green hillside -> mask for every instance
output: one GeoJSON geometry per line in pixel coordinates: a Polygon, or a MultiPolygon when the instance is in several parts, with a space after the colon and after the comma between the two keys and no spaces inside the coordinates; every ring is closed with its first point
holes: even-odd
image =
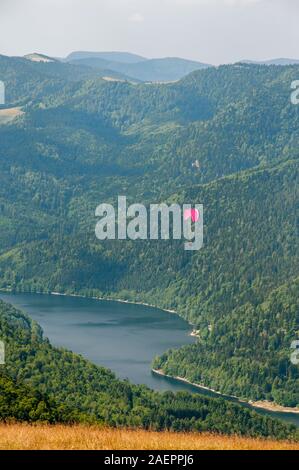
{"type": "Polygon", "coordinates": [[[79,421],[80,414],[69,410],[63,405],[57,405],[55,401],[42,394],[35,389],[23,383],[14,380],[0,369],[0,421],[8,422],[13,421],[27,422],[31,423],[36,422],[44,422],[52,424],[59,422],[63,422],[70,423],[79,421]]]}
{"type": "Polygon", "coordinates": [[[299,66],[232,65],[197,71],[175,84],[153,85],[106,82],[93,76],[85,77],[86,69],[67,64],[31,64],[27,61],[0,57],[0,78],[6,80],[9,100],[15,105],[26,103],[24,114],[9,124],[0,126],[0,288],[34,292],[56,291],[143,301],[162,307],[175,309],[200,330],[199,344],[169,353],[156,361],[165,370],[219,390],[249,399],[267,399],[288,406],[298,406],[298,368],[290,363],[290,343],[298,337],[298,204],[299,109],[290,103],[290,83],[299,76],[299,66]],[[154,203],[158,202],[203,203],[205,216],[204,248],[196,253],[185,252],[182,242],[129,241],[99,242],[94,235],[96,206],[103,202],[115,202],[118,195],[127,195],[129,202],[154,203]]]}
{"type": "Polygon", "coordinates": [[[204,328],[199,328],[199,338],[197,344],[185,347],[176,351],[171,351],[156,359],[154,365],[158,369],[162,369],[169,375],[187,377],[192,383],[202,383],[228,394],[236,393],[244,397],[250,396],[253,400],[261,398],[294,407],[299,404],[298,379],[298,367],[290,362],[290,346],[293,340],[298,339],[299,307],[298,293],[299,285],[299,277],[294,280],[272,291],[261,303],[247,302],[236,308],[228,315],[217,317],[210,326],[210,331],[204,328]]]}

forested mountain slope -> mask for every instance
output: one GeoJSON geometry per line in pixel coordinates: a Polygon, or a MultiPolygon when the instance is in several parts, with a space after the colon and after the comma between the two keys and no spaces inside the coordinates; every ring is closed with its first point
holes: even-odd
{"type": "Polygon", "coordinates": [[[66,82],[70,82],[96,78],[100,75],[91,69],[85,67],[75,66],[71,64],[63,64],[58,61],[47,63],[35,62],[22,58],[15,57],[13,58],[0,55],[0,79],[5,83],[6,93],[6,102],[8,106],[16,104],[20,105],[30,103],[34,100],[39,100],[46,95],[53,92],[61,89],[66,82]]]}
{"type": "MultiPolygon", "coordinates": [[[[44,239],[22,244],[0,256],[0,265],[3,273],[2,286],[27,291],[47,291],[80,292],[85,295],[119,297],[147,302],[177,310],[200,329],[202,349],[208,344],[220,345],[223,350],[219,357],[224,369],[228,366],[227,359],[236,360],[236,350],[232,347],[231,336],[237,338],[242,329],[235,319],[238,314],[242,325],[248,315],[248,322],[253,325],[246,336],[247,348],[243,352],[243,364],[238,364],[233,375],[229,374],[227,379],[223,379],[217,370],[211,380],[214,355],[210,355],[209,374],[199,375],[200,383],[207,384],[227,393],[239,394],[253,399],[265,397],[294,407],[298,402],[298,368],[292,366],[289,359],[291,341],[297,339],[298,321],[298,308],[284,320],[284,311],[280,311],[285,335],[279,333],[281,326],[270,314],[267,324],[255,323],[254,317],[255,307],[268,301],[267,297],[273,290],[286,282],[291,283],[298,274],[298,240],[295,208],[297,199],[298,180],[298,163],[290,161],[268,170],[257,170],[224,179],[172,196],[171,201],[205,202],[205,245],[203,249],[193,254],[184,251],[182,242],[150,241],[146,242],[114,241],[100,243],[94,239],[93,213],[90,213],[91,224],[85,233],[79,226],[70,229],[69,236],[65,232],[73,223],[65,221],[54,228],[54,233],[44,239]],[[257,386],[253,387],[254,379],[249,375],[244,383],[242,377],[254,367],[253,356],[264,373],[256,373],[257,386]],[[262,344],[265,353],[256,348],[256,335],[265,335],[262,344]],[[216,325],[229,324],[230,334],[224,334],[216,325]],[[277,374],[279,386],[271,381],[277,374]],[[282,374],[281,359],[285,365],[282,374]]],[[[203,359],[202,351],[198,350],[199,365],[203,359]]],[[[186,349],[186,362],[190,356],[186,349]]],[[[299,294],[295,288],[293,297],[299,294]]]]}
{"type": "MultiPolygon", "coordinates": [[[[19,149],[10,146],[11,136],[22,143],[22,153],[18,152],[18,159],[24,164],[37,165],[37,169],[56,174],[60,171],[65,179],[67,174],[91,172],[98,177],[107,175],[126,176],[129,172],[134,178],[134,184],[145,196],[154,189],[157,193],[165,192],[165,184],[169,193],[174,192],[178,185],[190,185],[207,181],[261,164],[265,165],[283,159],[298,158],[298,108],[290,103],[290,84],[298,75],[299,66],[280,67],[252,66],[227,66],[195,72],[176,84],[164,85],[134,85],[127,83],[108,83],[100,79],[71,81],[65,78],[66,72],[56,76],[49,75],[52,64],[32,64],[39,73],[47,71],[47,83],[35,72],[27,71],[21,82],[12,80],[0,60],[0,76],[8,77],[6,85],[8,100],[20,93],[29,73],[34,85],[32,89],[28,87],[27,100],[31,102],[20,122],[9,128],[1,128],[2,158],[19,149]],[[198,159],[199,168],[192,165],[198,159]]],[[[72,77],[79,77],[81,69],[74,66],[72,77]]],[[[62,71],[69,64],[58,64],[62,71]]],[[[16,67],[14,61],[9,64],[12,68],[16,67]]],[[[16,77],[20,74],[17,68],[16,77]]]]}

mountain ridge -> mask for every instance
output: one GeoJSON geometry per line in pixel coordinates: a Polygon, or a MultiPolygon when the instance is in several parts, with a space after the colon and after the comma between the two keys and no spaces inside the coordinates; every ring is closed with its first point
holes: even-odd
{"type": "Polygon", "coordinates": [[[78,59],[67,59],[67,62],[80,65],[85,65],[99,69],[104,67],[142,81],[163,82],[180,80],[184,76],[191,72],[205,68],[210,67],[210,65],[184,59],[172,57],[157,59],[145,59],[142,61],[130,63],[112,61],[108,61],[102,57],[91,56],[89,57],[78,59]]]}

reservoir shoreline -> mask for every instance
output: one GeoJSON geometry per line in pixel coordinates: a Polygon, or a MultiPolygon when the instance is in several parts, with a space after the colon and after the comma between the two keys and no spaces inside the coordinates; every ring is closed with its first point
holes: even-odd
{"type": "Polygon", "coordinates": [[[185,378],[178,376],[173,376],[166,374],[163,370],[153,369],[151,371],[155,374],[175,380],[186,383],[194,387],[212,392],[220,396],[219,397],[235,399],[241,403],[245,403],[255,408],[259,408],[267,411],[278,412],[299,414],[299,408],[286,407],[279,405],[274,402],[270,402],[265,400],[253,401],[252,400],[248,401],[240,398],[240,397],[233,395],[227,395],[206,386],[194,383],[185,378]]]}
{"type": "MultiPolygon", "coordinates": [[[[194,383],[183,377],[166,375],[162,370],[151,369],[153,373],[180,382],[185,383],[199,389],[205,390],[216,394],[220,398],[237,400],[240,403],[246,404],[254,408],[258,408],[267,411],[284,413],[299,414],[299,408],[286,407],[279,405],[276,403],[263,400],[256,401],[246,400],[234,395],[227,395],[206,386],[194,383]]],[[[162,308],[158,306],[139,301],[134,301],[117,298],[107,297],[93,297],[80,294],[57,292],[54,291],[49,293],[41,292],[37,292],[33,294],[42,295],[46,295],[77,298],[88,299],[99,301],[117,302],[125,304],[138,305],[158,309],[162,311],[174,314],[182,318],[177,311],[170,309],[162,308]]],[[[193,324],[188,323],[192,331],[188,334],[191,336],[198,336],[194,333],[193,324]]],[[[14,293],[9,289],[0,289],[0,293],[14,293]]],[[[27,294],[23,292],[22,294],[27,294]]]]}

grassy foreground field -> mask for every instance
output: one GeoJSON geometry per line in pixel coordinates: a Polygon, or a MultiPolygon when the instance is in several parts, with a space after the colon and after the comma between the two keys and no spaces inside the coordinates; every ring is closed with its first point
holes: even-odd
{"type": "Polygon", "coordinates": [[[155,432],[140,430],[128,430],[101,428],[94,426],[70,426],[58,425],[54,426],[40,425],[33,426],[25,424],[0,424],[0,450],[7,450],[122,450],[239,450],[299,450],[299,443],[279,441],[224,436],[208,434],[161,432],[155,432]]]}

